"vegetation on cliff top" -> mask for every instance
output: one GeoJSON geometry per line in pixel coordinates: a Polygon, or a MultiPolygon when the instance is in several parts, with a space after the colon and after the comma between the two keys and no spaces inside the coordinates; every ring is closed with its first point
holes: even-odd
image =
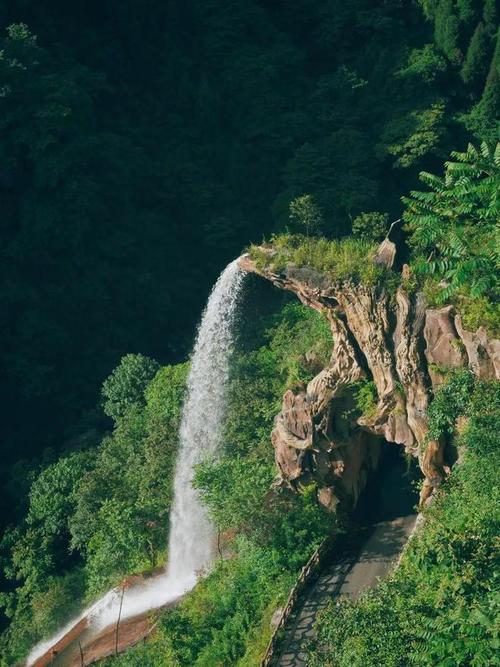
{"type": "Polygon", "coordinates": [[[256,266],[261,269],[265,268],[274,273],[284,273],[289,266],[301,268],[311,268],[328,277],[332,283],[341,283],[345,281],[352,281],[370,285],[383,284],[388,285],[396,279],[396,274],[389,270],[383,264],[377,264],[373,261],[378,245],[363,240],[350,238],[329,240],[325,238],[311,237],[295,234],[281,234],[273,237],[269,243],[263,246],[253,245],[248,248],[249,255],[256,262],[256,266]]]}
{"type": "MultiPolygon", "coordinates": [[[[500,333],[500,143],[493,148],[484,141],[479,149],[470,143],[466,152],[452,152],[454,160],[446,161],[443,178],[423,171],[420,180],[429,187],[429,191],[412,191],[410,195],[402,198],[406,208],[403,214],[411,253],[409,263],[414,289],[418,287],[426,293],[430,305],[438,306],[451,302],[460,307],[465,325],[474,329],[483,324],[494,334],[500,333]]],[[[351,281],[391,288],[401,282],[401,276],[374,261],[378,244],[366,240],[371,232],[373,240],[387,229],[387,216],[375,213],[359,215],[353,225],[353,236],[330,240],[323,237],[288,233],[273,236],[268,244],[250,246],[248,252],[258,268],[281,274],[291,267],[311,267],[331,280],[332,284],[351,281]]],[[[291,205],[291,218],[318,234],[319,226],[311,227],[310,200],[307,207],[291,205]]]]}

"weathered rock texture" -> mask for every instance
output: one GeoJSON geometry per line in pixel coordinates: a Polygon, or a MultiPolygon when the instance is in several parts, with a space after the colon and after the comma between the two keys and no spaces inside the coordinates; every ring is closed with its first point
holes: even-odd
{"type": "MultiPolygon", "coordinates": [[[[290,266],[280,274],[272,271],[272,249],[268,268],[259,268],[247,254],[239,260],[243,269],[260,275],[278,287],[295,293],[304,304],[325,314],[330,323],[333,340],[333,350],[329,365],[318,373],[303,391],[286,391],[281,411],[276,417],[272,440],[281,481],[295,489],[314,479],[319,485],[319,501],[333,511],[339,502],[355,503],[370,469],[376,466],[382,439],[403,446],[406,452],[418,457],[420,467],[425,477],[421,498],[422,503],[445,476],[444,442],[427,441],[428,423],[427,411],[432,389],[441,383],[444,369],[467,366],[480,377],[500,377],[500,341],[489,339],[482,327],[475,333],[466,331],[452,306],[436,309],[427,308],[422,293],[410,294],[400,287],[394,295],[380,287],[366,286],[349,282],[335,283],[313,269],[290,266]],[[351,419],[353,404],[352,384],[364,378],[373,380],[378,394],[378,405],[371,415],[351,419]]],[[[375,259],[391,267],[395,257],[395,245],[385,240],[375,259]]]]}

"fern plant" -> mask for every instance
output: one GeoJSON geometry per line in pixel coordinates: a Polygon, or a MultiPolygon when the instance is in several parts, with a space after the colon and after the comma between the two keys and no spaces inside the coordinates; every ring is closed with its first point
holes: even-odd
{"type": "Polygon", "coordinates": [[[498,297],[498,272],[500,261],[500,143],[493,149],[483,142],[479,149],[470,144],[465,152],[452,152],[453,161],[445,162],[445,171],[442,177],[425,172],[420,173],[420,179],[430,189],[424,192],[413,191],[409,197],[402,198],[406,208],[404,217],[410,236],[409,240],[416,257],[413,266],[416,273],[425,276],[433,276],[440,284],[438,301],[444,302],[460,292],[465,292],[474,298],[485,296],[493,301],[498,297]]]}

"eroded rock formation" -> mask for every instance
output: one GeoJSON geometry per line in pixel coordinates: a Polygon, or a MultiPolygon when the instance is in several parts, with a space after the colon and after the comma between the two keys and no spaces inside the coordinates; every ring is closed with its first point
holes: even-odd
{"type": "MultiPolygon", "coordinates": [[[[451,305],[438,309],[427,308],[422,293],[408,293],[400,286],[394,295],[383,288],[345,282],[335,282],[311,268],[298,268],[291,264],[282,272],[272,272],[272,250],[269,250],[269,268],[259,268],[248,254],[240,259],[241,268],[261,276],[280,288],[295,293],[304,304],[325,314],[330,323],[333,340],[333,350],[329,364],[312,379],[304,390],[286,392],[271,436],[281,482],[296,488],[313,480],[318,482],[318,501],[333,511],[339,502],[355,503],[370,469],[376,465],[382,439],[403,446],[406,452],[416,456],[425,478],[421,498],[423,503],[445,476],[444,442],[427,440],[428,424],[427,410],[433,388],[442,382],[443,369],[467,366],[480,377],[500,377],[500,341],[489,339],[482,327],[475,333],[464,330],[460,317],[451,305]],[[373,380],[378,394],[377,407],[369,414],[354,419],[353,383],[363,379],[373,380]]],[[[392,268],[396,247],[386,239],[374,259],[392,268]]]]}

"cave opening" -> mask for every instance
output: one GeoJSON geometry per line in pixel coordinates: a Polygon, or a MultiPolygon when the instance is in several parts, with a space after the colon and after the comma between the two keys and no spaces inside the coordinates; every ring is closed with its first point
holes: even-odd
{"type": "Polygon", "coordinates": [[[352,517],[355,523],[361,525],[369,525],[410,515],[415,514],[419,496],[417,482],[423,478],[416,457],[405,455],[403,448],[399,445],[382,440],[380,456],[376,468],[371,471],[357,504],[352,517]]]}

